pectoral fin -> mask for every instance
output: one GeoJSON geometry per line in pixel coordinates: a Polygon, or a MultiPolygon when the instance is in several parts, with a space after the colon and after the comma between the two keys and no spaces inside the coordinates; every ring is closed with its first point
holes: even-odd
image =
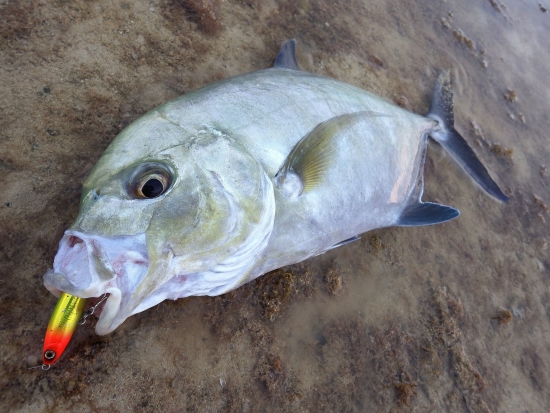
{"type": "Polygon", "coordinates": [[[311,190],[321,184],[336,155],[339,143],[344,131],[362,120],[375,117],[383,117],[388,115],[367,111],[341,115],[324,122],[315,127],[310,133],[300,140],[290,153],[275,177],[275,185],[282,190],[285,195],[292,197],[311,190]]]}
{"type": "Polygon", "coordinates": [[[316,255],[316,256],[321,255],[331,250],[347,244],[351,243],[360,239],[360,237],[359,236],[355,236],[353,237],[352,237],[337,243],[317,254],[316,255]]]}

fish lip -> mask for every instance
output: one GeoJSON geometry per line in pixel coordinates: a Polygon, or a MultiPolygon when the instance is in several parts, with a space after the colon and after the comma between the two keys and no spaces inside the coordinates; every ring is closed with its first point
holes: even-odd
{"type": "MultiPolygon", "coordinates": [[[[94,311],[96,315],[100,309],[95,329],[97,335],[105,335],[113,331],[120,323],[113,326],[113,322],[119,312],[122,295],[120,289],[113,287],[108,287],[103,294],[97,296],[81,297],[87,299],[95,299],[98,301],[93,305],[96,305],[104,294],[108,294],[108,298],[98,305],[94,311]]],[[[50,285],[46,285],[47,288],[54,296],[59,297],[64,291],[58,289],[50,285]]]]}
{"type": "Polygon", "coordinates": [[[47,276],[49,272],[54,272],[48,269],[44,277],[45,278],[44,283],[46,288],[57,298],[59,298],[64,291],[58,289],[51,285],[46,283],[46,276],[47,276]]]}
{"type": "Polygon", "coordinates": [[[118,313],[119,313],[122,296],[120,289],[113,287],[108,287],[105,291],[109,296],[102,305],[102,309],[95,327],[96,334],[100,335],[104,335],[109,333],[113,331],[117,326],[116,324],[113,328],[113,323],[118,313]]]}

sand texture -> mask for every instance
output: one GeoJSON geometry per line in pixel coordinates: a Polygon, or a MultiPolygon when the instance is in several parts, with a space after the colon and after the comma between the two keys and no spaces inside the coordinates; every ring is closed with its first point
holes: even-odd
{"type": "Polygon", "coordinates": [[[550,3],[503,0],[411,2],[400,0],[124,0],[0,1],[0,412],[494,412],[541,413],[550,411],[550,190],[550,41],[550,3]],[[281,43],[293,37],[298,41],[298,61],[304,70],[330,76],[369,90],[416,113],[427,113],[437,73],[451,67],[454,82],[456,126],[511,200],[504,204],[483,193],[437,144],[429,144],[424,199],[451,205],[462,211],[458,219],[442,225],[417,228],[387,228],[362,235],[362,239],[305,262],[270,273],[227,295],[168,301],[130,318],[113,333],[99,338],[93,331],[95,320],[78,329],[64,357],[48,371],[26,369],[39,363],[45,329],[56,300],[42,285],[42,276],[51,265],[61,236],[77,215],[82,182],[106,147],[125,126],[164,101],[220,79],[271,66],[281,43]]]}

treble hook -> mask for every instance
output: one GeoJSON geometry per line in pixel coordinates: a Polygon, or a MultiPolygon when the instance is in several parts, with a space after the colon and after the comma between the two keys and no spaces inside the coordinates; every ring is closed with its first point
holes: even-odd
{"type": "Polygon", "coordinates": [[[103,294],[98,302],[93,306],[88,309],[82,316],[79,322],[79,326],[85,324],[87,318],[92,315],[94,314],[96,308],[107,298],[107,294],[103,294]]]}

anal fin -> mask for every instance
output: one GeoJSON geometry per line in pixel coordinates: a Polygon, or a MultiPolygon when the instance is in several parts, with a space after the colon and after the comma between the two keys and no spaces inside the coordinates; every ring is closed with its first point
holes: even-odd
{"type": "Polygon", "coordinates": [[[395,225],[400,226],[420,226],[436,224],[446,222],[458,217],[460,213],[456,208],[429,202],[424,203],[419,202],[405,208],[401,216],[395,225]]]}

